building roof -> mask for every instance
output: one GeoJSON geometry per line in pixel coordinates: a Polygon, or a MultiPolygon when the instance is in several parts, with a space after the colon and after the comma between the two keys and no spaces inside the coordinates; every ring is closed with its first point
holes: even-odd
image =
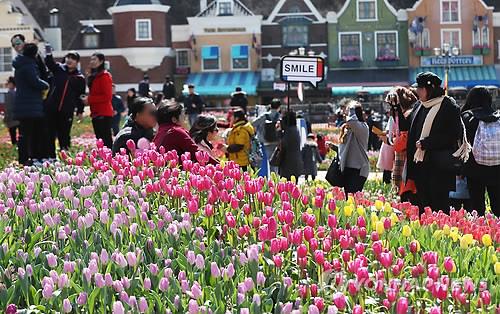
{"type": "MultiPolygon", "coordinates": [[[[252,11],[246,7],[243,3],[238,0],[232,0],[233,4],[233,11],[232,15],[237,16],[252,16],[254,15],[252,11]]],[[[210,3],[207,7],[196,15],[196,17],[201,17],[216,16],[218,15],[217,8],[217,0],[215,0],[210,3]]]]}
{"type": "Polygon", "coordinates": [[[161,5],[162,3],[158,0],[116,0],[115,4],[114,2],[114,6],[135,5],[161,5]]]}

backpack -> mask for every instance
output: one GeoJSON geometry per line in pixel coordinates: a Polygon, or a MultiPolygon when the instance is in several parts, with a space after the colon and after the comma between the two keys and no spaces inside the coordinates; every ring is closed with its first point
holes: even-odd
{"type": "Polygon", "coordinates": [[[256,136],[257,135],[250,135],[250,133],[249,132],[250,138],[250,145],[249,158],[252,168],[256,169],[261,167],[263,159],[263,156],[262,145],[256,136]]]}
{"type": "Polygon", "coordinates": [[[266,120],[264,124],[264,128],[263,137],[265,141],[266,142],[271,143],[278,142],[279,140],[279,133],[277,129],[276,128],[276,123],[278,122],[279,118],[279,114],[276,114],[276,115],[275,119],[271,119],[270,114],[271,113],[266,113],[266,120]]]}
{"type": "Polygon", "coordinates": [[[479,125],[475,135],[472,151],[474,157],[476,162],[480,165],[489,166],[496,166],[500,165],[500,120],[492,122],[479,121],[479,125]]]}

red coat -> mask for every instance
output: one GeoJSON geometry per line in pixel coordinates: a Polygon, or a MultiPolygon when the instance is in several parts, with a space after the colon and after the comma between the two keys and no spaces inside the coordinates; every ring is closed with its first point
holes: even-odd
{"type": "Polygon", "coordinates": [[[96,75],[93,81],[91,86],[88,98],[88,102],[90,106],[91,116],[92,118],[97,117],[113,117],[112,96],[113,96],[112,89],[112,85],[113,83],[111,74],[105,70],[96,75]]]}
{"type": "MultiPolygon", "coordinates": [[[[200,150],[198,146],[194,141],[186,130],[182,127],[176,124],[170,123],[160,125],[157,133],[153,140],[154,143],[158,148],[162,146],[164,147],[166,151],[170,151],[175,150],[178,154],[180,156],[187,152],[191,152],[191,159],[196,162],[196,152],[200,150]]],[[[213,164],[217,164],[217,161],[210,156],[209,163],[213,164]]]]}

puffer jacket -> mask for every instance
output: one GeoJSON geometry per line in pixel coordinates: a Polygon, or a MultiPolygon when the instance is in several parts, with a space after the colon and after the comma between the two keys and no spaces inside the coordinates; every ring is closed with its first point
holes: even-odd
{"type": "Polygon", "coordinates": [[[14,103],[13,113],[14,119],[33,118],[44,117],[44,109],[43,104],[42,91],[47,90],[49,87],[48,83],[40,79],[40,73],[35,59],[21,55],[18,55],[13,62],[13,66],[15,70],[16,92],[15,105],[14,103]]]}
{"type": "Polygon", "coordinates": [[[238,145],[243,145],[243,149],[237,152],[233,153],[229,153],[229,160],[236,162],[239,165],[243,167],[250,165],[249,155],[251,147],[251,138],[255,135],[255,131],[251,123],[247,121],[240,121],[235,123],[233,127],[228,136],[227,143],[229,145],[237,144],[238,145]]]}

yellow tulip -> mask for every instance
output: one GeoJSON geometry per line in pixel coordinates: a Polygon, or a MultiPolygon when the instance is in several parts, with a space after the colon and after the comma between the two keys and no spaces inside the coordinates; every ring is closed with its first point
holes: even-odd
{"type": "Polygon", "coordinates": [[[375,203],[375,208],[379,211],[381,210],[383,206],[383,202],[380,200],[376,200],[375,203]]]}
{"type": "Polygon", "coordinates": [[[352,195],[348,197],[347,204],[351,205],[355,203],[354,200],[354,199],[352,195]]]}
{"type": "Polygon", "coordinates": [[[442,232],[446,235],[449,235],[450,233],[450,227],[446,224],[445,224],[442,230],[444,231],[442,232]]]}
{"type": "Polygon", "coordinates": [[[415,220],[410,222],[410,226],[414,229],[416,229],[420,227],[420,223],[419,220],[415,220]]]}
{"type": "Polygon", "coordinates": [[[494,266],[494,270],[496,275],[500,275],[500,262],[495,262],[494,266]]]}
{"type": "Polygon", "coordinates": [[[435,232],[434,230],[433,237],[434,238],[436,238],[434,239],[440,240],[442,236],[442,230],[436,230],[435,232]]]}
{"type": "Polygon", "coordinates": [[[357,208],[357,212],[359,216],[364,216],[365,214],[365,210],[363,206],[358,206],[357,208]]]}
{"type": "Polygon", "coordinates": [[[390,213],[393,212],[392,205],[391,207],[390,203],[386,202],[384,206],[384,210],[386,213],[390,213]]]}
{"type": "Polygon", "coordinates": [[[463,235],[460,239],[460,247],[463,249],[467,249],[469,245],[466,237],[464,236],[463,235]]]}
{"type": "Polygon", "coordinates": [[[293,174],[291,177],[291,180],[290,181],[295,184],[296,182],[296,178],[293,174]]]}
{"type": "Polygon", "coordinates": [[[459,234],[455,232],[450,233],[450,238],[452,238],[453,242],[456,242],[459,238],[459,234]]]}
{"type": "Polygon", "coordinates": [[[497,256],[495,255],[497,254],[492,254],[492,258],[491,256],[492,261],[496,263],[498,260],[497,256]]]}
{"type": "Polygon", "coordinates": [[[455,273],[456,271],[456,266],[454,262],[453,265],[452,273],[455,273]]]}
{"type": "Polygon", "coordinates": [[[353,207],[350,205],[346,205],[345,207],[344,205],[343,211],[344,209],[344,214],[346,217],[350,217],[351,216],[353,211],[353,207]]]}
{"type": "Polygon", "coordinates": [[[407,237],[411,236],[411,229],[408,225],[404,225],[402,229],[402,232],[403,236],[407,237]]]}
{"type": "Polygon", "coordinates": [[[333,199],[333,193],[332,192],[328,192],[326,196],[326,197],[328,200],[333,199]]]}
{"type": "Polygon", "coordinates": [[[482,237],[482,241],[483,245],[487,246],[491,246],[492,244],[492,240],[490,235],[488,234],[484,234],[482,237]]]}
{"type": "Polygon", "coordinates": [[[474,239],[472,234],[467,234],[465,235],[464,236],[466,242],[467,240],[467,244],[470,245],[473,243],[474,239]]]}
{"type": "Polygon", "coordinates": [[[374,226],[375,226],[375,225],[379,220],[379,219],[376,213],[374,212],[372,212],[371,215],[371,225],[374,226]]]}
{"type": "Polygon", "coordinates": [[[310,207],[308,208],[307,208],[306,212],[309,214],[313,214],[313,211],[311,207],[310,207]]]}
{"type": "Polygon", "coordinates": [[[391,226],[394,226],[399,220],[399,219],[395,213],[392,213],[390,217],[391,219],[391,226]]]}
{"type": "Polygon", "coordinates": [[[376,230],[379,235],[383,234],[385,229],[384,230],[384,225],[382,221],[377,221],[376,224],[376,230]]]}

